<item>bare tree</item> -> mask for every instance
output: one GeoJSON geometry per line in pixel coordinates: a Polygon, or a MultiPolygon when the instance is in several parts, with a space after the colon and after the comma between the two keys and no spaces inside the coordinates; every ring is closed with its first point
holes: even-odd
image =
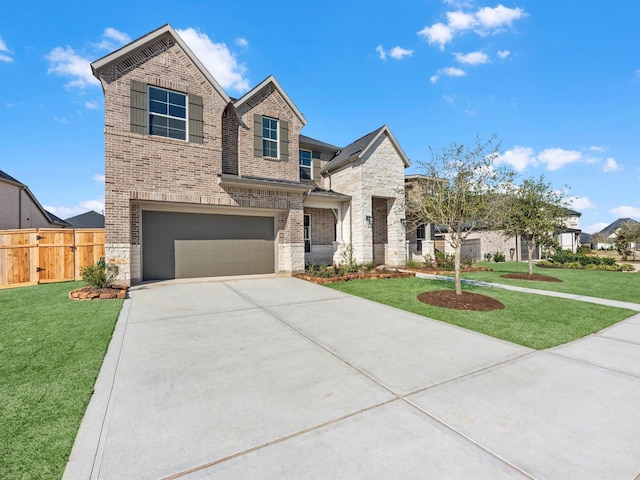
{"type": "Polygon", "coordinates": [[[506,204],[505,216],[501,228],[506,236],[520,236],[527,241],[528,249],[528,274],[533,275],[533,253],[537,245],[553,243],[552,238],[554,232],[564,227],[564,223],[566,215],[566,204],[561,193],[553,189],[550,183],[546,182],[543,175],[537,179],[531,178],[524,179],[522,183],[516,187],[515,191],[510,195],[506,204]]]}
{"type": "Polygon", "coordinates": [[[431,151],[431,161],[421,163],[422,175],[417,177],[412,188],[407,194],[407,208],[416,223],[433,224],[447,231],[446,239],[455,252],[455,293],[461,294],[460,264],[462,243],[472,233],[480,229],[489,228],[500,223],[502,209],[501,204],[502,194],[513,183],[514,173],[505,167],[498,167],[493,164],[499,155],[499,145],[494,134],[488,141],[484,142],[478,136],[472,145],[452,143],[446,148],[437,152],[431,151]]]}

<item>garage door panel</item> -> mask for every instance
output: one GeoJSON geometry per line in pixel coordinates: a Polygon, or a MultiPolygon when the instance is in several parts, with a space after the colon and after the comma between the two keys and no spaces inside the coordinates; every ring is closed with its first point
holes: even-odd
{"type": "Polygon", "coordinates": [[[243,240],[175,240],[175,278],[187,278],[255,274],[274,272],[275,256],[273,241],[255,239],[243,240]]]}
{"type": "Polygon", "coordinates": [[[268,217],[169,212],[142,211],[142,238],[143,276],[145,280],[197,277],[204,276],[239,275],[257,273],[275,273],[275,241],[274,218],[268,217]],[[180,247],[180,255],[176,246],[178,242],[188,242],[180,247]],[[200,245],[196,242],[205,242],[200,245]]]}

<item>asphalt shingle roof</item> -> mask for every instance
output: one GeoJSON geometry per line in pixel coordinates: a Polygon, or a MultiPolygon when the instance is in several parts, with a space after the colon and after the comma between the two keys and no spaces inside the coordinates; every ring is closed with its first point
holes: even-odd
{"type": "Polygon", "coordinates": [[[105,224],[105,219],[103,215],[94,211],[89,211],[82,214],[67,218],[66,222],[70,224],[75,228],[104,228],[105,224]]]}

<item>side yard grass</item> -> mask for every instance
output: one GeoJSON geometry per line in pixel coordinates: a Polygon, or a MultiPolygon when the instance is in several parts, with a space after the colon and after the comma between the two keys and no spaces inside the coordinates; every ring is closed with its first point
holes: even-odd
{"type": "Polygon", "coordinates": [[[478,266],[492,267],[493,272],[471,272],[462,274],[462,278],[502,284],[588,296],[635,303],[640,303],[640,273],[580,270],[545,268],[534,266],[534,273],[546,275],[558,278],[563,282],[546,282],[523,280],[517,280],[502,278],[501,275],[508,273],[528,273],[528,267],[526,263],[520,262],[502,262],[498,263],[478,262],[478,266]]]}
{"type": "Polygon", "coordinates": [[[638,313],[630,310],[603,306],[570,300],[482,287],[463,285],[464,290],[493,297],[505,305],[506,309],[483,312],[461,311],[427,305],[416,299],[421,292],[454,288],[453,283],[421,279],[415,278],[375,280],[360,280],[327,285],[327,287],[372,300],[434,319],[449,323],[535,349],[544,349],[566,343],[598,331],[638,313]]]}
{"type": "Polygon", "coordinates": [[[67,298],[68,292],[85,284],[81,282],[70,282],[0,290],[0,453],[0,479],[59,479],[62,475],[78,429],[90,397],[122,304],[123,300],[91,301],[72,301],[67,298]]]}

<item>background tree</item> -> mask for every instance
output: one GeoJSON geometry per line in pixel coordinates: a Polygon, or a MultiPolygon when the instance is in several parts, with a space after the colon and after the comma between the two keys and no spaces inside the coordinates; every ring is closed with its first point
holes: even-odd
{"type": "Polygon", "coordinates": [[[472,145],[452,143],[446,148],[437,152],[431,151],[431,161],[420,164],[423,175],[418,177],[407,193],[407,205],[409,213],[415,223],[433,224],[438,227],[446,229],[446,240],[454,250],[455,288],[456,294],[461,294],[460,264],[462,244],[469,235],[481,228],[486,228],[500,223],[502,209],[500,204],[501,194],[513,181],[514,173],[507,168],[494,166],[494,162],[499,155],[499,145],[494,134],[489,141],[484,142],[478,137],[472,145]]]}
{"type": "Polygon", "coordinates": [[[591,243],[595,245],[596,247],[596,251],[598,248],[597,244],[607,244],[609,243],[609,239],[607,234],[602,232],[597,232],[591,235],[591,243]]]}
{"type": "Polygon", "coordinates": [[[617,233],[617,239],[616,243],[618,248],[619,253],[623,256],[622,260],[626,260],[629,254],[633,254],[633,261],[636,261],[636,255],[637,245],[640,240],[640,222],[628,221],[621,224],[619,231],[617,233]]]}
{"type": "Polygon", "coordinates": [[[519,236],[527,241],[528,251],[528,274],[533,275],[533,253],[537,245],[549,244],[554,232],[563,228],[566,215],[566,203],[563,199],[562,194],[553,189],[550,183],[546,182],[543,175],[537,179],[533,178],[524,179],[507,198],[505,214],[501,228],[505,236],[519,236]]]}

